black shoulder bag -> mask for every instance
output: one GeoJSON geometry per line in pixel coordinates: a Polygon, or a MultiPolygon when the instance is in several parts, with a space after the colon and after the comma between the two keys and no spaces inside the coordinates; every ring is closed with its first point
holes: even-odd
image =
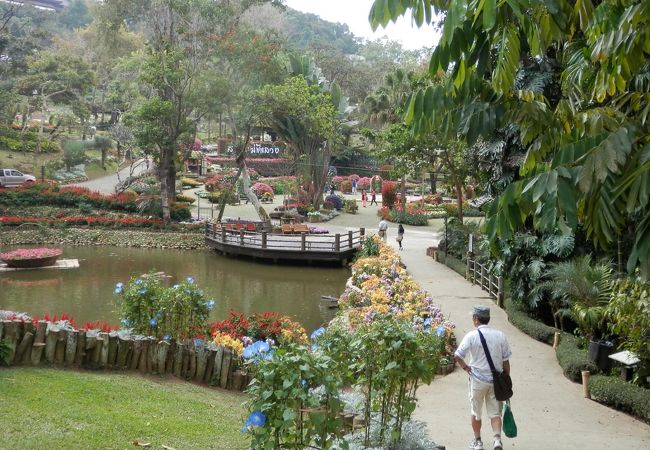
{"type": "Polygon", "coordinates": [[[485,354],[492,373],[495,396],[498,401],[505,401],[509,399],[513,396],[512,383],[511,377],[505,371],[499,372],[496,371],[494,364],[489,351],[484,337],[481,332],[477,329],[485,354]]]}

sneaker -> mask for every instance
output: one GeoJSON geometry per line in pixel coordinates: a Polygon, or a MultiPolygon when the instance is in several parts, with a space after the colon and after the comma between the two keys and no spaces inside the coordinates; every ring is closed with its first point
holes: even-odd
{"type": "Polygon", "coordinates": [[[481,439],[480,438],[476,438],[470,443],[469,448],[473,450],[484,450],[483,444],[481,439]]]}
{"type": "Polygon", "coordinates": [[[496,450],[503,450],[502,442],[500,438],[495,438],[494,441],[493,449],[496,450]]]}

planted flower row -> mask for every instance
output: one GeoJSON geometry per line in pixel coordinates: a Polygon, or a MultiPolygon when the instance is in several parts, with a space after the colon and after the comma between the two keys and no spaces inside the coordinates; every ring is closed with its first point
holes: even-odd
{"type": "Polygon", "coordinates": [[[80,202],[86,203],[97,208],[108,209],[132,212],[137,212],[137,207],[136,200],[138,195],[133,192],[125,192],[118,194],[103,195],[101,193],[80,187],[64,187],[52,186],[45,184],[37,184],[4,191],[0,203],[6,205],[26,206],[39,205],[44,205],[69,206],[74,207],[78,206],[80,202]]]}
{"type": "Polygon", "coordinates": [[[26,223],[55,224],[65,226],[86,226],[117,227],[157,228],[163,227],[164,222],[160,219],[149,218],[141,217],[119,217],[97,216],[69,216],[53,218],[45,217],[4,216],[0,216],[0,225],[17,226],[26,223]]]}

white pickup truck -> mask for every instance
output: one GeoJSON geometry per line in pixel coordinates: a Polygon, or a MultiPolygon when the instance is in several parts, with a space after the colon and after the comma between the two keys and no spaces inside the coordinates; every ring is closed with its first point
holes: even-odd
{"type": "Polygon", "coordinates": [[[37,180],[34,176],[26,174],[14,169],[0,169],[0,188],[17,187],[27,183],[33,183],[37,180]]]}

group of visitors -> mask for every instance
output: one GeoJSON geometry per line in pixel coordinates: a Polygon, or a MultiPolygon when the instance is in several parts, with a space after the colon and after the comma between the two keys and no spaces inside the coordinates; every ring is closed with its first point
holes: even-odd
{"type": "MultiPolygon", "coordinates": [[[[361,195],[362,206],[365,208],[367,206],[368,196],[368,195],[365,190],[362,190],[361,195]]],[[[370,203],[371,207],[374,204],[378,206],[378,204],[376,198],[376,191],[372,189],[371,194],[371,199],[370,203]]]]}

